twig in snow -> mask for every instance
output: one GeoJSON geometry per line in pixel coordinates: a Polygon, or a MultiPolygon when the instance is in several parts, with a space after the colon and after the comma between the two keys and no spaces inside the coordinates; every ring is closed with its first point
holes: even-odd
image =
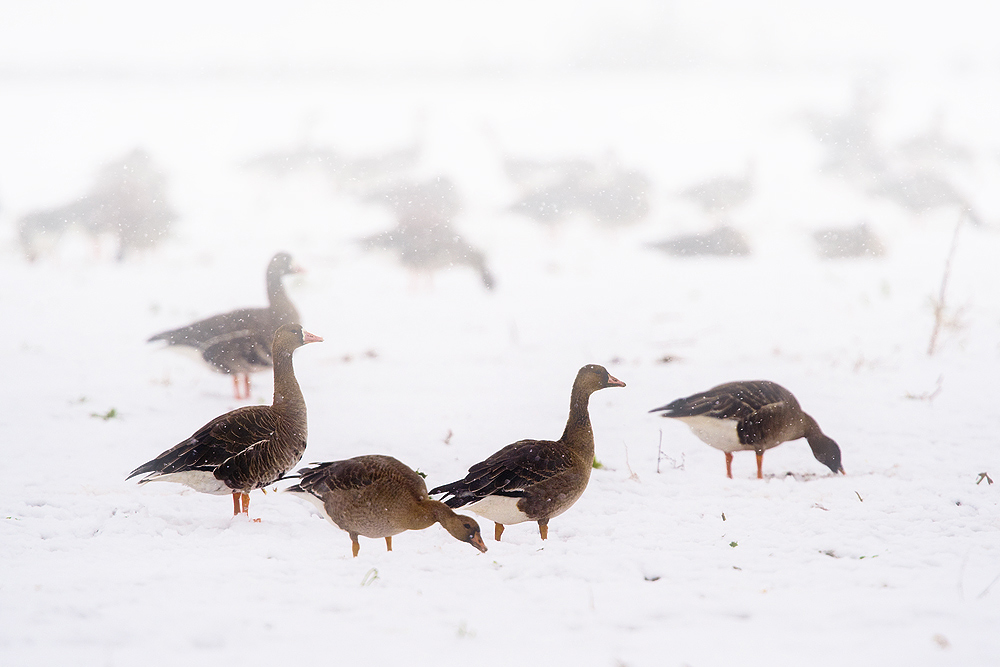
{"type": "Polygon", "coordinates": [[[1000,573],[991,582],[991,583],[976,597],[980,599],[986,596],[992,587],[1000,578],[1000,573]]]}
{"type": "Polygon", "coordinates": [[[966,216],[964,209],[960,214],[954,230],[950,248],[947,256],[939,292],[938,298],[932,301],[934,309],[934,324],[927,352],[928,356],[933,356],[936,350],[938,336],[945,319],[946,304],[945,300],[947,283],[950,275],[952,261],[957,248],[957,243],[960,229],[966,216]]]}
{"type": "Polygon", "coordinates": [[[678,465],[677,460],[662,452],[662,428],[659,432],[658,454],[656,472],[660,474],[660,462],[664,460],[668,461],[673,469],[684,470],[684,454],[681,455],[681,461],[678,465]]]}
{"type": "Polygon", "coordinates": [[[987,472],[979,473],[978,478],[976,484],[980,484],[984,479],[988,482],[988,485],[993,485],[993,480],[989,476],[987,472]]]}
{"type": "Polygon", "coordinates": [[[934,400],[941,391],[943,386],[943,375],[939,375],[938,380],[937,378],[935,389],[930,392],[925,392],[921,394],[916,394],[909,392],[905,392],[905,398],[915,400],[925,400],[931,402],[934,400]]]}
{"type": "Polygon", "coordinates": [[[625,462],[630,474],[629,479],[637,482],[641,481],[637,474],[632,470],[629,463],[628,454],[628,450],[627,445],[623,441],[623,446],[625,450],[625,462]]]}

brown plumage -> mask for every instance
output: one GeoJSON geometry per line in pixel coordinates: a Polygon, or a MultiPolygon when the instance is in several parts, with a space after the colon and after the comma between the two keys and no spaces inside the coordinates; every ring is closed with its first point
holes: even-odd
{"type": "Polygon", "coordinates": [[[353,555],[357,557],[360,547],[358,536],[385,538],[387,550],[392,551],[392,536],[407,530],[422,530],[438,522],[456,539],[471,544],[482,552],[487,550],[481,536],[479,524],[473,519],[456,513],[442,502],[429,498],[423,477],[393,457],[378,455],[366,455],[345,460],[316,464],[312,467],[300,470],[296,475],[302,481],[284,491],[299,495],[313,502],[330,522],[348,532],[351,538],[353,555]]]}
{"type": "Polygon", "coordinates": [[[292,352],[303,345],[324,339],[304,331],[299,324],[284,324],[274,335],[272,351],[274,374],[274,398],[271,406],[245,406],[215,418],[197,431],[189,438],[132,471],[127,479],[143,474],[140,484],[152,481],[170,481],[183,483],[200,492],[222,495],[232,493],[235,513],[248,513],[250,491],[267,486],[280,478],[299,462],[306,446],[307,436],[306,404],[294,374],[292,362],[292,352]]]}
{"type": "Polygon", "coordinates": [[[805,437],[816,459],[836,473],[845,473],[841,464],[841,452],[837,443],[823,433],[814,419],[803,411],[791,392],[776,383],[768,381],[742,381],[722,384],[707,391],[676,400],[649,412],[663,412],[663,416],[685,422],[702,441],[725,452],[728,477],[732,478],[732,454],[736,451],[755,451],[757,456],[757,477],[762,478],[762,464],[763,452],[784,442],[805,437]]]}
{"type": "Polygon", "coordinates": [[[284,324],[299,322],[299,314],[287,295],[282,280],[284,276],[302,271],[293,262],[289,253],[279,252],[269,261],[266,276],[269,304],[267,308],[240,309],[213,316],[180,328],[159,333],[149,338],[148,342],[163,340],[169,345],[189,346],[198,351],[205,362],[215,371],[233,375],[235,398],[240,399],[250,397],[250,373],[271,368],[271,341],[277,328],[284,324]]]}
{"type": "Polygon", "coordinates": [[[541,539],[547,539],[548,520],[563,513],[577,501],[587,486],[593,465],[595,445],[588,407],[590,394],[605,387],[624,387],[625,383],[613,377],[600,365],[586,365],[579,370],[572,388],[569,416],[563,435],[558,441],[524,440],[506,446],[485,460],[472,466],[467,476],[461,480],[430,490],[431,495],[446,494],[445,503],[454,508],[466,506],[473,511],[495,522],[495,539],[499,541],[505,525],[531,520],[538,522],[541,539]]]}

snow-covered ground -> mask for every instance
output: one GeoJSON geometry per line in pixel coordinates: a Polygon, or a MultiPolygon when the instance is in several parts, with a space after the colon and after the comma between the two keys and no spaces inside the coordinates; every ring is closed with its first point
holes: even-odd
{"type": "MultiPolygon", "coordinates": [[[[387,77],[323,74],[288,80],[215,76],[187,78],[8,77],[0,87],[0,346],[7,351],[0,442],[6,475],[0,494],[0,659],[3,665],[276,664],[320,660],[331,664],[630,665],[812,664],[987,665],[1000,663],[1000,526],[996,489],[979,474],[1000,478],[995,378],[1000,371],[1000,138],[995,67],[880,74],[873,126],[879,146],[897,145],[943,117],[946,134],[972,152],[970,161],[946,165],[987,224],[961,227],[946,292],[946,325],[932,357],[926,350],[958,210],[948,206],[917,215],[820,170],[827,149],[808,132],[805,113],[847,114],[857,93],[857,76],[839,71],[695,68],[651,72],[387,77]],[[327,340],[296,352],[296,371],[309,407],[309,444],[303,463],[374,453],[390,454],[425,473],[430,486],[455,480],[473,463],[518,438],[557,438],[565,423],[571,382],[581,364],[600,363],[629,386],[598,392],[590,402],[600,468],[575,507],[553,521],[543,544],[533,523],[513,526],[482,555],[437,527],[399,535],[390,554],[379,540],[362,540],[360,557],[351,559],[349,538],[295,497],[253,493],[254,524],[230,515],[231,501],[169,484],[136,486],[126,474],[236,404],[227,378],[144,342],[150,334],[228,309],[264,303],[263,267],[276,250],[288,250],[308,272],[287,281],[306,328],[327,340]],[[423,147],[415,175],[451,177],[465,201],[456,229],[485,252],[498,286],[487,292],[467,266],[414,278],[388,255],[364,254],[353,240],[392,226],[391,215],[334,187],[321,169],[290,170],[280,177],[245,165],[254,156],[307,144],[373,156],[419,137],[423,147]],[[171,203],[180,215],[171,236],[154,249],[114,263],[110,250],[72,233],[36,263],[23,259],[14,231],[20,215],[83,195],[100,165],[138,146],[145,148],[170,178],[171,203]],[[847,476],[832,476],[800,440],[767,452],[760,481],[751,454],[737,454],[729,481],[722,454],[648,409],[727,380],[761,378],[786,385],[841,448],[847,476]],[[534,158],[613,156],[653,180],[650,216],[634,226],[606,228],[581,215],[552,230],[504,210],[516,193],[500,169],[500,152],[534,158]],[[754,164],[755,195],[725,216],[753,247],[746,258],[673,258],[645,246],[675,233],[706,230],[715,222],[676,193],[715,174],[741,174],[749,160],[754,164]],[[881,259],[819,260],[810,233],[866,219],[888,248],[881,259]]],[[[270,401],[270,378],[255,375],[254,402],[270,401]]]]}

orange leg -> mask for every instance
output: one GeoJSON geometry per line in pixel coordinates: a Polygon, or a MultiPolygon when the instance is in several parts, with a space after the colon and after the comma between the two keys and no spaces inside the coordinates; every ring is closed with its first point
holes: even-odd
{"type": "Polygon", "coordinates": [[[499,542],[501,539],[502,534],[504,530],[504,525],[500,523],[495,523],[495,540],[499,542]]]}
{"type": "Polygon", "coordinates": [[[352,542],[352,551],[353,557],[357,557],[360,550],[360,545],[358,539],[358,534],[350,534],[352,542]]]}
{"type": "Polygon", "coordinates": [[[543,519],[538,521],[539,530],[540,534],[542,540],[546,540],[548,531],[548,519],[543,519]]]}
{"type": "Polygon", "coordinates": [[[234,397],[238,400],[246,399],[250,398],[250,374],[238,373],[233,375],[234,393],[234,397]]]}
{"type": "Polygon", "coordinates": [[[387,551],[391,552],[392,550],[392,537],[388,535],[385,539],[386,543],[387,551]]]}
{"type": "Polygon", "coordinates": [[[757,452],[756,456],[757,462],[757,479],[763,479],[762,470],[762,466],[763,452],[757,452]]]}
{"type": "Polygon", "coordinates": [[[239,515],[241,510],[240,499],[241,495],[240,492],[233,492],[233,498],[234,516],[239,515]]]}
{"type": "MultiPolygon", "coordinates": [[[[240,493],[241,509],[241,513],[245,515],[249,518],[250,497],[249,493],[240,493]]],[[[255,523],[259,523],[261,521],[260,518],[256,518],[251,520],[255,523]]]]}
{"type": "Polygon", "coordinates": [[[728,478],[732,479],[732,466],[733,454],[730,452],[725,452],[726,465],[727,475],[728,478]]]}

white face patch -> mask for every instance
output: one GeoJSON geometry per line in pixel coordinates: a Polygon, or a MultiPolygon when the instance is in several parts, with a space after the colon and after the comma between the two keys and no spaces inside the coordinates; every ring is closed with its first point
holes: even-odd
{"type": "Polygon", "coordinates": [[[519,523],[530,520],[527,515],[515,507],[522,498],[499,496],[489,496],[466,506],[461,509],[468,509],[489,520],[507,525],[519,523]]]}

